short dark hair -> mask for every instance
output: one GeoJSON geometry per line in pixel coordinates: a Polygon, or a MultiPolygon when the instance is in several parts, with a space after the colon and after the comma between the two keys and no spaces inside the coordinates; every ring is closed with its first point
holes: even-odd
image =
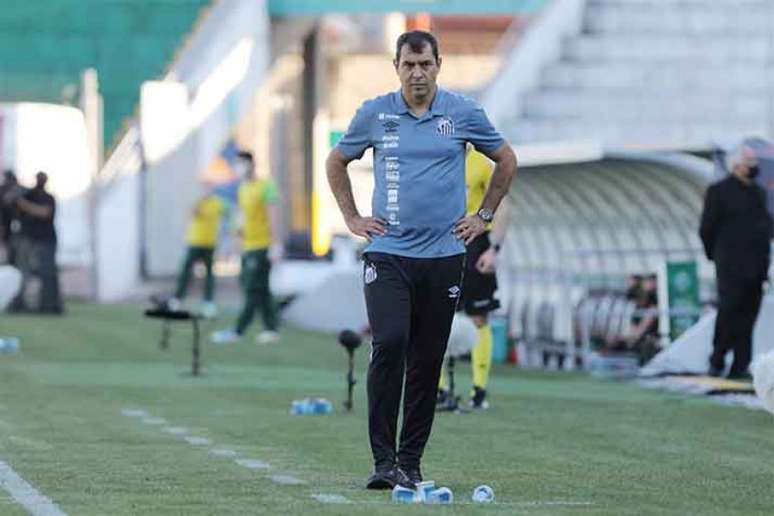
{"type": "Polygon", "coordinates": [[[251,152],[242,150],[244,151],[238,151],[238,157],[245,160],[250,162],[254,162],[253,154],[251,152]]]}
{"type": "Polygon", "coordinates": [[[438,62],[439,56],[438,42],[434,36],[429,32],[418,30],[402,33],[397,40],[396,47],[396,54],[395,59],[397,63],[400,58],[401,49],[407,44],[412,52],[419,53],[423,51],[426,44],[430,45],[436,62],[438,62]]]}

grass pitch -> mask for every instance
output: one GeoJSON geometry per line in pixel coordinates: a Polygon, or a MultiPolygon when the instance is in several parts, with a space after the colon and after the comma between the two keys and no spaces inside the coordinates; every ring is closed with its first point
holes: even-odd
{"type": "MultiPolygon", "coordinates": [[[[720,405],[701,398],[644,390],[635,385],[592,380],[582,375],[523,371],[506,366],[495,366],[491,387],[493,408],[484,413],[462,415],[439,414],[424,460],[424,476],[453,489],[456,504],[450,507],[391,506],[388,493],[365,491],[362,486],[371,466],[366,427],[365,373],[368,347],[358,350],[355,412],[344,413],[346,355],[332,336],[284,329],[282,344],[258,348],[250,336],[241,344],[218,348],[204,342],[204,378],[185,376],[190,367],[190,329],[177,324],[169,351],[159,351],[160,323],[141,319],[139,306],[74,305],[65,318],[0,316],[0,334],[21,337],[21,353],[0,356],[0,459],[70,515],[180,514],[191,515],[230,514],[539,514],[774,514],[774,419],[770,414],[720,405]],[[290,416],[290,401],[305,396],[323,396],[335,402],[334,414],[326,416],[290,416]],[[269,463],[270,469],[251,470],[210,452],[216,448],[231,448],[241,457],[269,463]],[[485,507],[468,504],[473,487],[483,482],[493,486],[498,502],[485,507]],[[196,446],[163,430],[171,426],[188,428],[188,435],[207,438],[212,444],[196,446]],[[124,409],[141,409],[166,423],[146,424],[140,418],[121,415],[124,409]],[[352,503],[330,504],[314,500],[315,494],[338,495],[352,503]],[[301,480],[302,485],[284,485],[270,479],[277,475],[301,480]]],[[[26,513],[0,488],[0,515],[26,513]]],[[[460,384],[467,390],[470,380],[467,364],[461,365],[460,384]]],[[[231,322],[224,316],[215,328],[231,322]]]]}

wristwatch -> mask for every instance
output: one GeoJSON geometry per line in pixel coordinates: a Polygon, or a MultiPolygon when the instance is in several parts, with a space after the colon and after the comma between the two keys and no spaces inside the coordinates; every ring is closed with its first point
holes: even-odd
{"type": "Polygon", "coordinates": [[[488,223],[492,222],[493,218],[494,215],[492,211],[486,208],[480,208],[477,213],[477,214],[484,222],[488,223]]]}

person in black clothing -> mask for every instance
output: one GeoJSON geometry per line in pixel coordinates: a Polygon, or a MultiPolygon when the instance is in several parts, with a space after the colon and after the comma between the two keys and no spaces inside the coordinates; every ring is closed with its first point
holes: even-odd
{"type": "Polygon", "coordinates": [[[36,186],[12,199],[13,204],[18,211],[21,224],[19,234],[19,254],[18,259],[23,275],[21,291],[10,308],[15,311],[24,311],[28,308],[25,302],[25,286],[31,275],[36,274],[41,280],[40,298],[37,311],[45,313],[63,313],[63,306],[60,294],[56,259],[57,237],[54,223],[56,208],[56,200],[44,189],[48,178],[45,173],[39,172],[36,176],[36,186]]]}
{"type": "Polygon", "coordinates": [[[397,484],[413,488],[422,481],[421,460],[433,426],[439,377],[455,311],[461,292],[466,246],[486,230],[508,189],[517,167],[516,155],[474,100],[438,87],[436,80],[442,61],[434,35],[416,30],[399,36],[393,65],[402,89],[364,102],[326,162],[327,179],[350,232],[371,241],[364,253],[363,286],[372,340],[367,382],[369,433],[374,470],[365,483],[368,489],[391,489],[397,484]],[[466,216],[465,151],[467,141],[497,164],[477,212],[466,216]],[[370,217],[361,215],[355,202],[346,166],[372,148],[375,184],[370,217]],[[399,436],[397,428],[402,405],[403,417],[399,436]]]}
{"type": "Polygon", "coordinates": [[[749,378],[748,366],[751,360],[753,330],[762,299],[762,284],[767,281],[772,233],[772,220],[766,206],[766,191],[752,180],[758,175],[758,161],[750,148],[741,146],[728,154],[726,159],[730,176],[710,186],[707,191],[701,220],[700,235],[707,257],[715,263],[716,269],[719,304],[709,371],[711,376],[721,376],[725,368],[725,356],[729,350],[734,350],[734,361],[728,374],[729,378],[749,378]]]}
{"type": "Polygon", "coordinates": [[[0,186],[0,244],[5,250],[5,261],[11,265],[15,265],[14,246],[12,241],[13,231],[13,223],[17,218],[17,211],[12,200],[23,192],[23,188],[18,184],[16,176],[12,170],[5,170],[3,178],[3,182],[0,186]]]}

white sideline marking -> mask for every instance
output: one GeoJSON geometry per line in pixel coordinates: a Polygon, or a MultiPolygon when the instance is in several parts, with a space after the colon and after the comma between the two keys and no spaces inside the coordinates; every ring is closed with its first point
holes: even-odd
{"type": "Polygon", "coordinates": [[[9,435],[7,438],[9,442],[36,450],[52,450],[53,446],[44,441],[29,439],[14,435],[9,435]]]}
{"type": "Polygon", "coordinates": [[[150,425],[162,425],[167,423],[166,419],[154,417],[147,417],[142,420],[143,424],[150,425]]]}
{"type": "Polygon", "coordinates": [[[582,506],[591,506],[595,504],[588,502],[566,501],[536,501],[532,502],[524,502],[511,504],[514,505],[531,506],[535,507],[544,506],[565,506],[569,507],[582,506]]]}
{"type": "Polygon", "coordinates": [[[258,469],[269,469],[270,465],[262,461],[253,459],[236,459],[235,462],[239,465],[249,469],[257,470],[258,469]]]}
{"type": "Polygon", "coordinates": [[[139,409],[122,409],[121,411],[122,415],[129,417],[148,417],[149,415],[145,410],[139,409]]]}
{"type": "Polygon", "coordinates": [[[274,475],[269,477],[275,483],[283,485],[301,485],[306,483],[305,481],[289,475],[274,475]]]}
{"type": "Polygon", "coordinates": [[[190,437],[185,437],[186,442],[187,442],[192,445],[199,446],[207,445],[211,444],[211,440],[207,438],[202,437],[188,436],[190,437]]]}
{"type": "Polygon", "coordinates": [[[189,431],[187,428],[183,427],[165,427],[163,430],[167,433],[174,435],[183,435],[188,433],[189,431]]]}
{"type": "Polygon", "coordinates": [[[215,456],[222,457],[232,458],[237,456],[237,452],[231,449],[225,448],[217,448],[210,450],[210,453],[215,456]]]}
{"type": "Polygon", "coordinates": [[[337,494],[313,494],[312,498],[322,503],[329,504],[350,504],[353,502],[341,495],[337,494]]]}
{"type": "Polygon", "coordinates": [[[9,465],[0,460],[0,487],[7,491],[18,504],[22,506],[33,516],[67,516],[51,500],[44,496],[17,474],[9,465]]]}
{"type": "MultiPolygon", "coordinates": [[[[594,506],[595,504],[591,502],[559,501],[538,501],[516,502],[505,502],[495,501],[488,503],[475,502],[470,500],[456,500],[450,505],[461,506],[497,506],[520,507],[555,507],[559,506],[566,507],[585,507],[594,506]]],[[[370,501],[362,500],[354,503],[369,505],[396,505],[396,502],[371,500],[370,501]]]]}

